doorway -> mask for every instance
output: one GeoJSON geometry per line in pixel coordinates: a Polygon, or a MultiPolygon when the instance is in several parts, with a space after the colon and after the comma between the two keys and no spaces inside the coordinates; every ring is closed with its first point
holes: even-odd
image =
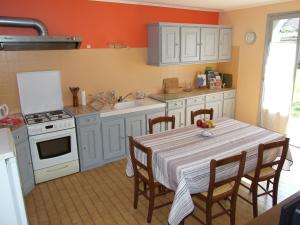
{"type": "Polygon", "coordinates": [[[299,130],[300,126],[300,58],[298,53],[299,51],[300,12],[295,13],[290,13],[270,15],[268,17],[268,23],[266,37],[265,62],[264,69],[264,76],[262,88],[261,104],[260,125],[266,128],[282,133],[287,134],[291,139],[291,144],[293,145],[300,146],[300,134],[299,130]]]}

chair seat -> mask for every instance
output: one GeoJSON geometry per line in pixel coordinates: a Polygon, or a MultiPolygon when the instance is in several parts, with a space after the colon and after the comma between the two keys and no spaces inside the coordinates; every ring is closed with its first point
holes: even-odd
{"type": "MultiPolygon", "coordinates": [[[[271,167],[266,167],[261,169],[259,178],[268,177],[275,175],[276,170],[271,167]]],[[[250,178],[250,179],[252,178],[253,179],[255,175],[255,171],[256,170],[252,171],[246,175],[246,178],[250,178]]]]}
{"type": "MultiPolygon", "coordinates": [[[[146,178],[148,180],[149,180],[149,176],[147,171],[141,168],[138,169],[138,170],[140,174],[146,178]]],[[[159,183],[155,180],[154,178],[154,182],[157,183],[159,183]]]]}
{"type": "MultiPolygon", "coordinates": [[[[231,183],[227,183],[218,187],[214,189],[213,193],[213,197],[216,197],[232,190],[234,185],[234,182],[229,182],[231,183]]],[[[203,193],[199,193],[202,195],[206,197],[207,197],[208,193],[209,192],[201,192],[203,193]]]]}

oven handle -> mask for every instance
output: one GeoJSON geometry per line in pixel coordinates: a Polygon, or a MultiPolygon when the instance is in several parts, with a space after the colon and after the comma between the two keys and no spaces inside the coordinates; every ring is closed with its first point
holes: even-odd
{"type": "Polygon", "coordinates": [[[65,166],[58,168],[54,169],[50,170],[52,169],[46,171],[48,172],[52,172],[60,170],[68,167],[70,165],[63,165],[65,166]]]}

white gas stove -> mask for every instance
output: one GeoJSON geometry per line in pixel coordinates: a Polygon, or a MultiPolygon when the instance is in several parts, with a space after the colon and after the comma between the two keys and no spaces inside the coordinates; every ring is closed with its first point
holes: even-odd
{"type": "Polygon", "coordinates": [[[79,167],[75,125],[74,118],[68,112],[63,109],[63,105],[60,80],[60,71],[41,71],[35,72],[18,73],[17,75],[20,99],[22,111],[24,117],[27,125],[33,165],[36,183],[38,183],[74,173],[79,171],[79,167]]]}
{"type": "Polygon", "coordinates": [[[56,110],[54,111],[46,112],[29,114],[25,115],[24,116],[28,129],[28,134],[31,135],[35,135],[39,134],[52,132],[65,129],[74,128],[75,126],[74,119],[69,113],[64,110],[56,110]]]}

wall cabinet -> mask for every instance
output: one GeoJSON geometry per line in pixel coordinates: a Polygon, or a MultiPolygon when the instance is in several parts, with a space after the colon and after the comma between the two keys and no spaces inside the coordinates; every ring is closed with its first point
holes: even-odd
{"type": "Polygon", "coordinates": [[[80,166],[81,171],[85,171],[89,169],[101,166],[103,163],[103,157],[101,141],[100,126],[100,122],[98,113],[93,115],[83,116],[76,118],[77,130],[78,150],[79,154],[80,166]]]}
{"type": "Polygon", "coordinates": [[[179,34],[179,27],[177,26],[162,26],[161,29],[161,62],[164,63],[178,63],[179,61],[179,39],[180,41],[179,34]]]}
{"type": "Polygon", "coordinates": [[[27,128],[26,126],[25,126],[13,131],[13,135],[16,148],[16,156],[20,175],[23,194],[25,195],[31,191],[34,187],[34,174],[32,164],[30,148],[28,139],[27,128]]]}
{"type": "Polygon", "coordinates": [[[182,26],[180,34],[181,34],[181,62],[199,62],[200,60],[200,28],[198,27],[186,27],[182,26]]]}
{"type": "Polygon", "coordinates": [[[124,157],[126,152],[126,144],[125,146],[126,140],[125,131],[124,118],[120,117],[110,117],[103,119],[101,125],[102,123],[103,151],[104,160],[107,162],[113,161],[124,157]]]}
{"type": "Polygon", "coordinates": [[[192,24],[162,23],[155,23],[151,24],[148,24],[148,64],[160,66],[161,65],[182,64],[189,63],[203,63],[225,61],[229,61],[231,58],[231,28],[229,27],[218,25],[192,24]]]}
{"type": "Polygon", "coordinates": [[[231,55],[232,39],[232,29],[230,28],[220,28],[219,43],[219,60],[222,61],[226,61],[231,59],[231,55]]]}
{"type": "Polygon", "coordinates": [[[206,28],[201,28],[201,58],[200,56],[201,61],[217,61],[218,59],[218,53],[219,33],[219,29],[217,28],[210,28],[204,27],[206,28]]]}

